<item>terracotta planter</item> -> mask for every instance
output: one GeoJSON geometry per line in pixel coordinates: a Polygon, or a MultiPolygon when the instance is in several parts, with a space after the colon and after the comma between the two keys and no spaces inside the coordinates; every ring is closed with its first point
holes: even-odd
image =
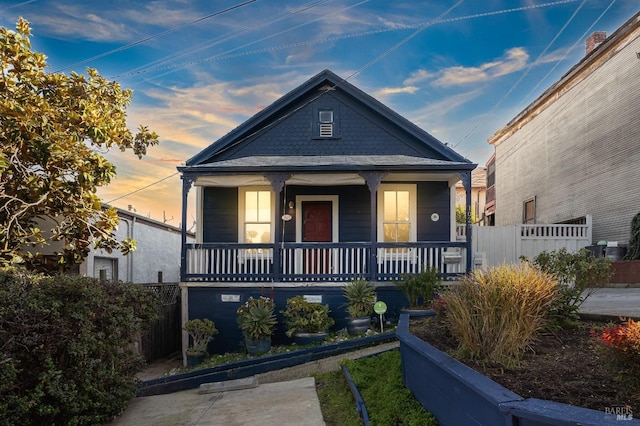
{"type": "Polygon", "coordinates": [[[260,339],[250,339],[245,337],[245,345],[247,352],[251,355],[256,355],[266,353],[270,351],[271,347],[271,337],[260,339]]]}

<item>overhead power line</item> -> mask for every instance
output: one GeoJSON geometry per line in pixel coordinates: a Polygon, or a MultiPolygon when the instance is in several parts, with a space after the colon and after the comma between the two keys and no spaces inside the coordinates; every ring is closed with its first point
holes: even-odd
{"type": "Polygon", "coordinates": [[[159,33],[134,42],[100,54],[84,60],[76,62],[60,69],[54,72],[61,72],[77,66],[82,65],[87,63],[121,51],[123,51],[135,46],[142,44],[153,39],[158,38],[171,33],[211,18],[220,15],[247,5],[256,1],[257,0],[248,0],[244,2],[227,8],[222,10],[199,18],[185,24],[180,25],[159,33]]]}
{"type": "MultiPolygon", "coordinates": [[[[259,43],[317,20],[310,21],[269,36],[226,51],[212,57],[194,60],[172,65],[140,67],[131,71],[112,76],[109,78],[118,79],[159,71],[174,71],[194,65],[240,57],[311,45],[391,32],[420,28],[428,23],[423,22],[409,25],[398,25],[392,28],[384,28],[340,35],[327,37],[319,39],[303,41],[274,46],[242,52],[232,53],[238,50],[259,43]]],[[[557,1],[487,12],[483,12],[464,16],[448,18],[439,20],[433,24],[449,23],[498,15],[555,6],[576,2],[580,0],[557,0],[557,1]]],[[[349,7],[359,6],[362,2],[349,7]]]]}
{"type": "Polygon", "coordinates": [[[527,66],[524,73],[520,77],[507,91],[488,112],[484,114],[472,128],[452,147],[454,149],[469,137],[479,126],[483,122],[484,122],[513,91],[529,73],[532,68],[540,58],[542,58],[557,39],[564,31],[584,5],[587,0],[583,0],[568,20],[554,37],[547,45],[542,52],[538,55],[536,59],[527,66]]]}

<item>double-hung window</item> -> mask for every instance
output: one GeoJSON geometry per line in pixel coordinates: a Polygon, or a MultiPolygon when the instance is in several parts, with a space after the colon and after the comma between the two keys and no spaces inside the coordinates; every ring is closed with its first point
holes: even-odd
{"type": "MultiPolygon", "coordinates": [[[[274,213],[272,208],[274,204],[273,193],[269,187],[249,187],[240,189],[239,200],[239,243],[261,244],[273,242],[274,213]]],[[[258,249],[261,253],[264,249],[258,249]]]]}
{"type": "MultiPolygon", "coordinates": [[[[401,243],[404,242],[416,242],[416,185],[412,184],[383,184],[379,186],[378,197],[378,241],[383,242],[401,243]]],[[[406,252],[406,247],[399,250],[393,249],[396,251],[406,252]]]]}

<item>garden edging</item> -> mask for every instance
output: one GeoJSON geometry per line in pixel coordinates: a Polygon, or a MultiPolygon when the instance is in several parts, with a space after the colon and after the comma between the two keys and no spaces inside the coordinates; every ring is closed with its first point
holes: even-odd
{"type": "MultiPolygon", "coordinates": [[[[478,424],[483,425],[507,424],[530,425],[620,425],[617,415],[555,402],[530,398],[526,399],[502,386],[408,332],[410,314],[401,314],[396,334],[400,342],[403,381],[426,410],[433,414],[440,425],[478,424]]],[[[625,425],[640,425],[639,419],[625,421],[625,425]]]]}

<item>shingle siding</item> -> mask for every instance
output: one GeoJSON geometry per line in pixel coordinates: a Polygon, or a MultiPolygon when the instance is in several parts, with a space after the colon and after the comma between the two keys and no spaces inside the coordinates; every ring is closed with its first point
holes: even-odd
{"type": "Polygon", "coordinates": [[[306,105],[302,102],[293,106],[290,115],[234,148],[217,157],[218,161],[251,156],[340,155],[398,155],[421,156],[438,159],[445,159],[424,144],[403,133],[389,123],[384,117],[376,115],[342,94],[338,93],[324,96],[306,105]],[[334,111],[335,129],[335,138],[319,138],[317,130],[318,120],[317,113],[318,109],[330,109],[334,111]],[[301,105],[305,106],[296,111],[301,105]]]}
{"type": "Polygon", "coordinates": [[[522,203],[527,197],[536,196],[536,218],[538,223],[554,223],[590,214],[593,218],[593,240],[625,241],[629,239],[631,218],[640,210],[640,169],[640,60],[635,54],[640,51],[640,39],[636,38],[582,81],[563,94],[543,111],[511,136],[496,146],[496,225],[520,223],[522,219],[522,203]]]}

